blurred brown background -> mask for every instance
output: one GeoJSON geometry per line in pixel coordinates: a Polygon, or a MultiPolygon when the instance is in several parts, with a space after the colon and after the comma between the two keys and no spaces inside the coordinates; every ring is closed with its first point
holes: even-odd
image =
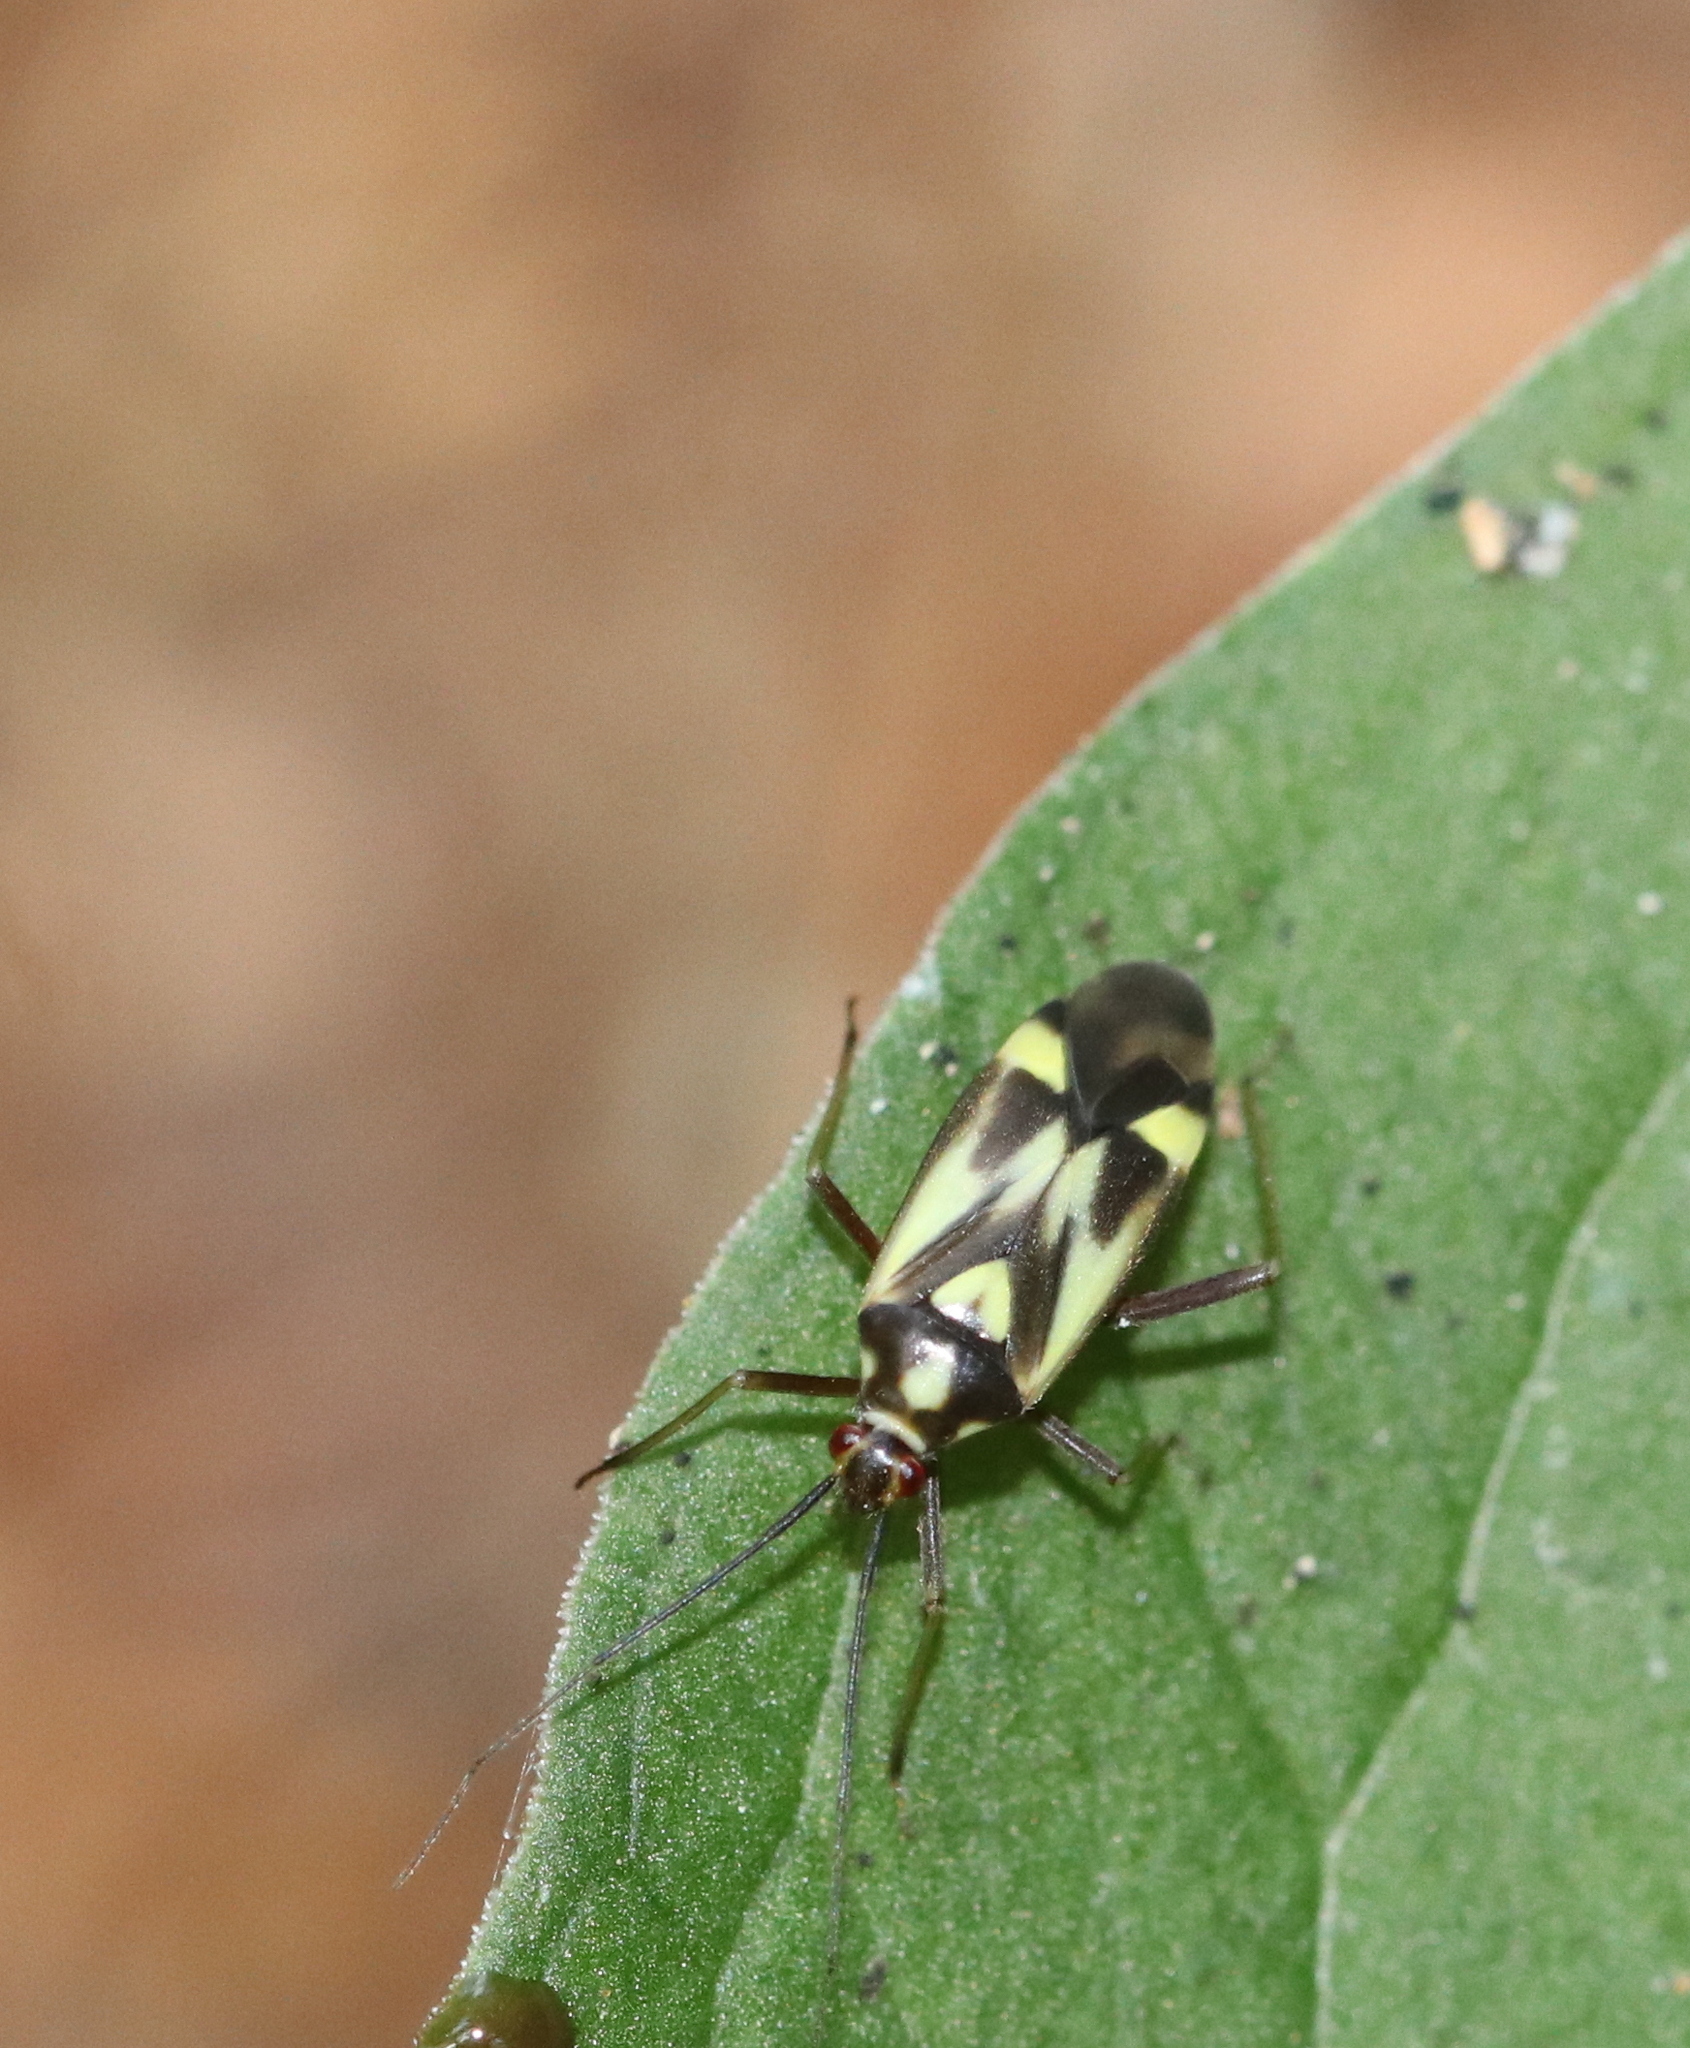
{"type": "Polygon", "coordinates": [[[0,1414],[0,1977],[9,2032],[46,2048],[399,2043],[449,1976],[491,1864],[506,1788],[486,1791],[409,1892],[387,1889],[468,1755],[533,1699],[585,1503],[571,1492],[721,1230],[770,1173],[829,1069],[843,991],[877,1002],[1003,814],[1145,670],[1540,346],[1690,216],[1690,0],[695,1],[67,0],[5,16],[0,124],[0,992],[0,1414]]]}

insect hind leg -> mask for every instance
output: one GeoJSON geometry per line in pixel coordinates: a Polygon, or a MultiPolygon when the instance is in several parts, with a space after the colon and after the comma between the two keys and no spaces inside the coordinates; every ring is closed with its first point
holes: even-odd
{"type": "Polygon", "coordinates": [[[827,1162],[846,1099],[856,1051],[855,998],[847,1000],[845,1031],[834,1081],[807,1158],[806,1182],[839,1226],[872,1263],[880,1256],[881,1240],[833,1178],[827,1162]]]}
{"type": "Polygon", "coordinates": [[[1284,1261],[1277,1187],[1259,1096],[1259,1082],[1262,1071],[1282,1049],[1283,1037],[1261,1066],[1247,1073],[1239,1087],[1240,1106],[1257,1186],[1264,1259],[1256,1264],[1234,1268],[1193,1282],[1128,1297],[1116,1304],[1109,1318],[1117,1328],[1132,1328],[1222,1302],[1272,1285],[1280,1278],[1284,1261]]]}
{"type": "Polygon", "coordinates": [[[1271,1147],[1260,1101],[1260,1079],[1290,1043],[1289,1027],[1283,1027],[1266,1057],[1243,1077],[1239,1089],[1243,1124],[1257,1185],[1264,1262],[1278,1272],[1284,1263],[1280,1208],[1271,1147]]]}

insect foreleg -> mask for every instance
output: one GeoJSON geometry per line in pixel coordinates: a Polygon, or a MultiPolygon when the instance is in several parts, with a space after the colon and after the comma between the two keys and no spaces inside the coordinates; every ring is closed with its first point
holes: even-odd
{"type": "Polygon", "coordinates": [[[759,1369],[741,1369],[727,1376],[703,1396],[652,1433],[632,1443],[618,1447],[576,1481],[577,1489],[604,1472],[622,1467],[656,1449],[697,1420],[723,1396],[736,1390],[841,1397],[854,1395],[860,1390],[857,1377],[812,1375],[759,1369]]]}
{"type": "Polygon", "coordinates": [[[910,1736],[943,1631],[946,1589],[939,1478],[936,1469],[931,1467],[923,1491],[919,1524],[920,1562],[924,1619],[922,1633],[911,1663],[891,1743],[888,1762],[889,1776],[900,1789],[910,1736]]]}
{"type": "Polygon", "coordinates": [[[882,1241],[831,1176],[827,1162],[845,1102],[857,1044],[853,999],[847,1001],[845,1033],[838,1066],[825,1108],[809,1152],[805,1180],[841,1228],[873,1263],[879,1256],[882,1241]]]}

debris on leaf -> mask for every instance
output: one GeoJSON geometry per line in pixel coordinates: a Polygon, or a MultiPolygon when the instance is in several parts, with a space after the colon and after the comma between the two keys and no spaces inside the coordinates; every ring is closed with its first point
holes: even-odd
{"type": "Polygon", "coordinates": [[[1481,573],[1489,575],[1509,570],[1535,578],[1550,578],[1562,573],[1579,530],[1579,515],[1570,505],[1552,500],[1531,513],[1514,512],[1485,497],[1470,496],[1463,501],[1457,517],[1471,562],[1481,573]]]}
{"type": "Polygon", "coordinates": [[[1557,483],[1580,499],[1588,500],[1596,496],[1602,486],[1602,478],[1569,459],[1556,462],[1553,473],[1557,483]]]}
{"type": "Polygon", "coordinates": [[[1473,566],[1483,574],[1495,574],[1507,567],[1516,538],[1515,524],[1501,506],[1483,497],[1467,497],[1459,508],[1459,525],[1473,566]]]}

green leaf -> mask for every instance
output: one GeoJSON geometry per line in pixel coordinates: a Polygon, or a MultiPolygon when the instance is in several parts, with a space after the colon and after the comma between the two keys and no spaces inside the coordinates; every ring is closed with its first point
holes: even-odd
{"type": "MultiPolygon", "coordinates": [[[[1201,972],[1233,1075],[1262,1061],[1290,1268],[1282,1292],[1093,1344],[1051,1404],[1116,1452],[1177,1431],[1163,1470],[1124,1501],[1015,1429],[959,1445],[945,1465],[952,1614],[914,1739],[902,1815],[878,1769],[917,1626],[912,1532],[900,1527],[872,1621],[840,1976],[824,1983],[842,1651],[861,1530],[824,1510],[558,1713],[523,1838],[473,1947],[476,1965],[555,1984],[588,2044],[763,2044],[824,2039],[877,2044],[1362,2044],[1683,2038],[1690,1927],[1685,1859],[1690,1497],[1682,1478],[1685,1114],[1669,1090],[1690,1046],[1690,265],[1678,254],[1512,393],[1429,471],[1400,484],[1139,695],[1016,821],[959,901],[867,1048],[834,1158],[841,1182],[883,1223],[964,1075],[1031,1009],[1115,957],[1162,956],[1201,972]],[[1529,509],[1570,463],[1602,482],[1558,578],[1478,575],[1449,513],[1450,483],[1529,509]]],[[[560,1675],[718,1564],[824,1472],[829,1403],[739,1396],[689,1433],[684,1467],[662,1455],[615,1478],[572,1597],[560,1675]]],[[[851,1373],[857,1264],[804,1198],[798,1157],[731,1239],[657,1362],[632,1424],[647,1429],[739,1364],[851,1373]]],[[[1152,1276],[1168,1283],[1250,1256],[1259,1242],[1246,1148],[1217,1141],[1152,1276]]]]}
{"type": "Polygon", "coordinates": [[[1521,1389],[1473,1530],[1458,1622],[1375,1758],[1339,1833],[1324,1933],[1334,2041],[1392,2048],[1434,2040],[1683,2042],[1690,1991],[1690,1888],[1683,1845],[1690,1836],[1690,1383],[1685,1367],[1690,1279],[1683,1210],[1690,1169],[1690,1073],[1676,1071],[1586,1212],[1552,1298],[1536,1367],[1521,1389]]]}

